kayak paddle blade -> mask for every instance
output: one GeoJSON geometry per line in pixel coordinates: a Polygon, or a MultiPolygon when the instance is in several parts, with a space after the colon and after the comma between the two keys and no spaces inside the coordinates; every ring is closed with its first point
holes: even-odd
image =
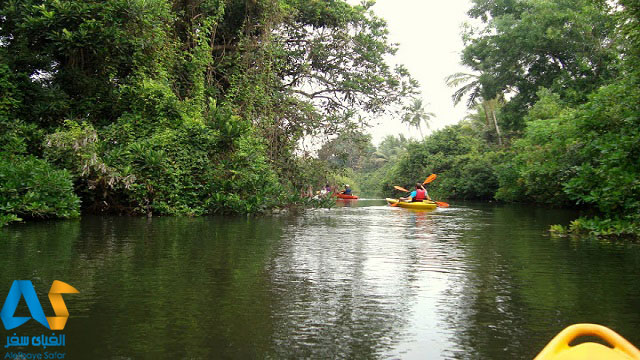
{"type": "Polygon", "coordinates": [[[437,175],[436,174],[432,174],[428,176],[423,183],[423,184],[427,184],[431,182],[436,179],[437,175]]]}

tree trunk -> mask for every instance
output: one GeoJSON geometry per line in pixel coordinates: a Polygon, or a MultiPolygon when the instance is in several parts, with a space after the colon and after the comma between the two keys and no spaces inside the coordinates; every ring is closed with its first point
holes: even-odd
{"type": "Polygon", "coordinates": [[[482,105],[484,111],[486,123],[487,126],[491,126],[490,125],[489,113],[487,107],[487,102],[483,100],[482,105]]]}
{"type": "Polygon", "coordinates": [[[500,145],[502,145],[501,133],[499,127],[496,116],[495,112],[495,108],[491,108],[493,109],[491,111],[495,127],[496,133],[498,137],[499,146],[500,145]]]}

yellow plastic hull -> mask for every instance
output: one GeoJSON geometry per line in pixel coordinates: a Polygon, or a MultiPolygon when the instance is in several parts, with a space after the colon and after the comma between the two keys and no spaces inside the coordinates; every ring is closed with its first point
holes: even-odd
{"type": "Polygon", "coordinates": [[[640,359],[640,351],[625,339],[621,336],[610,329],[600,325],[592,324],[575,324],[566,328],[553,338],[534,360],[588,360],[592,359],[597,360],[629,360],[640,359]],[[584,342],[574,346],[569,345],[576,339],[584,336],[594,336],[599,338],[610,344],[611,347],[593,342],[584,342]]]}
{"type": "Polygon", "coordinates": [[[418,210],[432,210],[437,208],[437,204],[436,203],[427,201],[423,202],[400,202],[398,199],[386,198],[386,201],[390,204],[399,204],[396,206],[409,209],[418,210]]]}

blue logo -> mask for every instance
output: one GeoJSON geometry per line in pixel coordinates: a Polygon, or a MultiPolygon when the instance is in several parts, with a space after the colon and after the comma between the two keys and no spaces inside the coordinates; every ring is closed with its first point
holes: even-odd
{"type": "Polygon", "coordinates": [[[66,283],[56,280],[53,283],[49,292],[49,297],[51,304],[56,316],[50,317],[46,317],[37,296],[32,283],[30,280],[15,280],[12,285],[8,294],[6,300],[0,313],[0,317],[6,329],[10,330],[20,326],[32,318],[41,324],[46,328],[52,330],[61,330],[65,327],[69,314],[61,294],[66,293],[79,293],[76,289],[66,283]],[[21,297],[24,297],[26,303],[32,317],[18,317],[14,316],[16,310],[21,297]]]}
{"type": "Polygon", "coordinates": [[[27,280],[15,280],[12,285],[6,300],[2,309],[0,312],[0,317],[6,329],[9,330],[20,326],[32,318],[30,317],[13,317],[21,296],[23,296],[33,319],[37,321],[48,329],[50,329],[49,325],[41,305],[38,299],[31,281],[27,280]]]}

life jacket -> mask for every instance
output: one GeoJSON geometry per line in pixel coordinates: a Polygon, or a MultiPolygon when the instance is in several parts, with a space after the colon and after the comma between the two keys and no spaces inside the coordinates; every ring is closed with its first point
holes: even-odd
{"type": "Polygon", "coordinates": [[[421,189],[416,189],[416,195],[413,199],[413,202],[417,202],[421,201],[426,200],[426,191],[421,189]]]}

